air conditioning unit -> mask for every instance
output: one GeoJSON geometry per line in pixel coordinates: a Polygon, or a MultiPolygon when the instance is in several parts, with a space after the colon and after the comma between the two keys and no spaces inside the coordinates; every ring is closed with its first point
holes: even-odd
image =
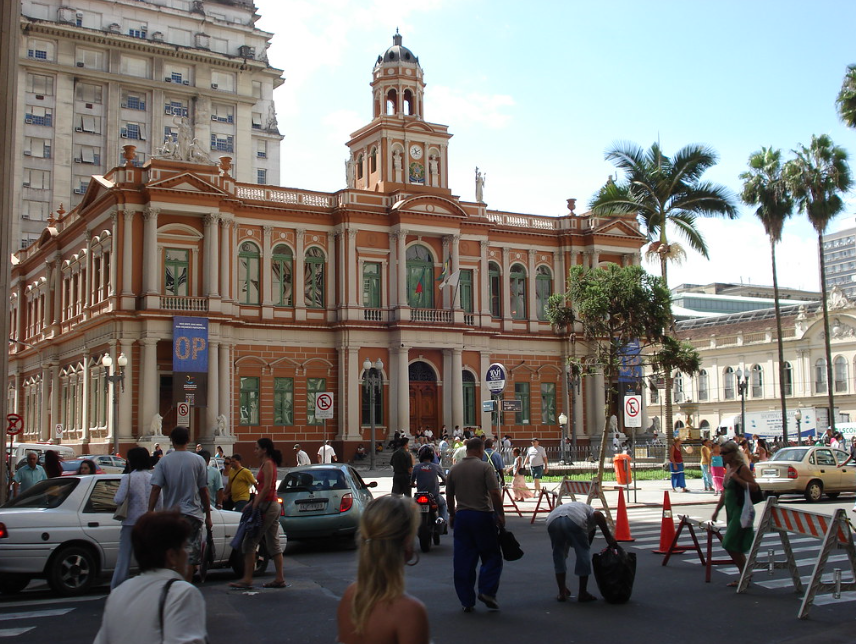
{"type": "Polygon", "coordinates": [[[83,187],[78,187],[73,190],[73,193],[77,195],[81,195],[85,194],[85,190],[87,190],[83,187]]]}
{"type": "Polygon", "coordinates": [[[44,100],[44,95],[37,95],[39,94],[35,95],[35,99],[38,100],[44,100]]]}
{"type": "Polygon", "coordinates": [[[84,16],[83,12],[76,12],[76,18],[82,19],[84,16]]]}
{"type": "Polygon", "coordinates": [[[24,182],[22,183],[23,187],[30,187],[30,182],[24,182]]]}
{"type": "Polygon", "coordinates": [[[169,83],[173,81],[172,80],[171,76],[169,76],[164,78],[164,81],[169,83]]]}
{"type": "Polygon", "coordinates": [[[120,134],[120,137],[123,138],[128,138],[128,134],[127,131],[123,130],[122,130],[120,134]]]}
{"type": "Polygon", "coordinates": [[[76,61],[76,66],[80,68],[82,68],[85,66],[84,63],[85,62],[79,61],[77,63],[76,61]]]}
{"type": "Polygon", "coordinates": [[[30,219],[30,215],[25,213],[21,215],[22,220],[23,219],[28,220],[30,219]]]}
{"type": "Polygon", "coordinates": [[[24,150],[23,152],[24,156],[31,156],[32,154],[30,150],[24,150]]]}
{"type": "Polygon", "coordinates": [[[112,23],[108,26],[108,30],[115,33],[120,33],[121,31],[121,27],[122,26],[117,23],[112,23]]]}
{"type": "Polygon", "coordinates": [[[163,42],[164,38],[164,37],[163,33],[158,31],[159,32],[154,32],[151,37],[152,40],[156,42],[163,42]]]}
{"type": "Polygon", "coordinates": [[[128,106],[129,105],[125,102],[124,102],[120,104],[122,108],[127,108],[128,106]]]}
{"type": "Polygon", "coordinates": [[[218,121],[219,119],[219,118],[216,114],[212,114],[211,119],[213,121],[218,121]]]}
{"type": "Polygon", "coordinates": [[[242,58],[249,59],[253,59],[255,54],[255,48],[253,47],[244,45],[239,47],[239,53],[242,58]]]}
{"type": "Polygon", "coordinates": [[[83,128],[81,127],[75,127],[75,132],[83,132],[83,128]]]}
{"type": "Polygon", "coordinates": [[[33,122],[33,118],[30,116],[26,116],[25,119],[25,124],[32,124],[33,122]]]}
{"type": "Polygon", "coordinates": [[[188,86],[189,86],[189,80],[183,80],[182,83],[183,85],[188,86]]]}
{"type": "Polygon", "coordinates": [[[88,109],[93,109],[93,104],[91,103],[86,103],[85,106],[88,109]]]}
{"type": "Polygon", "coordinates": [[[216,83],[212,83],[211,86],[212,89],[218,89],[218,84],[216,83]]]}

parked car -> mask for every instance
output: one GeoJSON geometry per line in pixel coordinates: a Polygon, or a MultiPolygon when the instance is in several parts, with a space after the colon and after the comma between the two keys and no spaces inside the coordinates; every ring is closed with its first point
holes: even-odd
{"type": "Polygon", "coordinates": [[[299,467],[289,471],[281,481],[278,492],[282,505],[280,523],[288,539],[305,539],[323,537],[350,537],[356,534],[362,511],[373,497],[369,488],[376,487],[377,482],[365,483],[358,472],[348,464],[318,464],[299,467]]]}
{"type": "MultiPolygon", "coordinates": [[[[84,460],[92,460],[87,458],[76,458],[74,459],[64,460],[60,462],[60,464],[63,470],[62,476],[78,475],[81,464],[84,460]]],[[[96,474],[105,474],[105,472],[96,462],[96,474]]]]}
{"type": "MultiPolygon", "coordinates": [[[[117,505],[112,501],[121,479],[121,475],[105,474],[97,476],[72,476],[48,479],[39,483],[0,507],[0,593],[17,593],[24,589],[33,578],[45,578],[53,590],[64,595],[78,595],[90,589],[98,579],[110,576],[117,560],[121,522],[112,518],[117,505]]],[[[212,509],[214,548],[214,567],[230,566],[239,577],[243,575],[243,555],[229,546],[241,517],[240,513],[212,509]]],[[[270,558],[260,549],[256,567],[257,573],[266,570],[270,558]]],[[[280,531],[281,548],[285,546],[285,535],[280,531]]]]}
{"type": "Polygon", "coordinates": [[[807,501],[816,502],[825,494],[834,500],[842,491],[856,491],[856,461],[839,468],[849,455],[844,451],[823,446],[800,446],[779,449],[768,461],[755,463],[755,477],[762,490],[769,495],[775,495],[792,493],[804,495],[807,501]]]}
{"type": "Polygon", "coordinates": [[[126,467],[126,461],[123,457],[101,454],[99,455],[83,455],[82,458],[86,458],[92,460],[106,473],[116,473],[120,474],[124,472],[126,467]]]}

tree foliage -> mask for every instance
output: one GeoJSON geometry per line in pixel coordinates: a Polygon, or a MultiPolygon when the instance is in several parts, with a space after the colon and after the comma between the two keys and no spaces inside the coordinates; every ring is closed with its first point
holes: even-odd
{"type": "Polygon", "coordinates": [[[836,104],[841,120],[849,127],[856,128],[856,64],[851,64],[848,67],[840,90],[836,100],[836,104]]]}

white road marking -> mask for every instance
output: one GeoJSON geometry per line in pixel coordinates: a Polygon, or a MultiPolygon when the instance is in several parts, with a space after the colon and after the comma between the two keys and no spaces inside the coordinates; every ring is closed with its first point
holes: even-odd
{"type": "Polygon", "coordinates": [[[40,618],[65,615],[76,608],[71,607],[69,608],[65,608],[37,611],[30,611],[11,613],[0,613],[0,621],[35,618],[40,618]]]}

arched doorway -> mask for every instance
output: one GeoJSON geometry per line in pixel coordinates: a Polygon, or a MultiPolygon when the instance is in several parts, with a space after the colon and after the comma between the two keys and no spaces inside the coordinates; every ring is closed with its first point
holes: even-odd
{"type": "Polygon", "coordinates": [[[437,377],[432,367],[426,363],[421,361],[412,363],[409,367],[410,427],[408,432],[412,434],[416,429],[423,429],[429,426],[435,433],[438,429],[439,414],[437,401],[438,397],[437,377]]]}

